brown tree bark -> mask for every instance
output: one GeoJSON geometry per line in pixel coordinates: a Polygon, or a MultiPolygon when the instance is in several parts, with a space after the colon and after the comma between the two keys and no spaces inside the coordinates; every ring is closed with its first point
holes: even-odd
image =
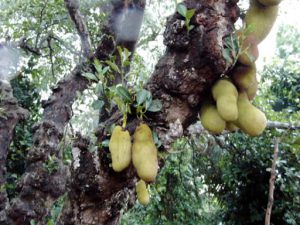
{"type": "Polygon", "coordinates": [[[27,111],[18,106],[17,101],[13,96],[13,92],[11,87],[9,83],[0,80],[0,224],[3,224],[7,222],[6,210],[9,206],[9,202],[7,196],[5,187],[6,181],[6,162],[9,146],[13,138],[13,134],[15,127],[20,120],[25,119],[28,115],[27,111]]]}
{"type": "MultiPolygon", "coordinates": [[[[196,27],[189,33],[184,25],[184,18],[176,13],[168,19],[164,36],[164,42],[167,47],[166,53],[159,61],[147,87],[154,97],[160,99],[163,104],[163,110],[158,113],[148,113],[146,122],[159,134],[165,148],[176,138],[181,136],[185,128],[196,120],[201,101],[205,99],[207,93],[214,81],[227,71],[232,65],[223,58],[224,45],[223,40],[234,31],[233,25],[238,15],[237,0],[204,0],[200,2],[196,0],[186,0],[184,4],[190,9],[197,9],[191,23],[196,27]]],[[[58,147],[63,135],[63,131],[71,116],[71,107],[76,97],[76,91],[81,92],[88,87],[89,81],[80,75],[84,72],[94,70],[88,59],[73,70],[70,75],[53,88],[53,95],[43,104],[44,112],[42,121],[35,127],[34,144],[29,153],[27,163],[28,167],[19,185],[20,196],[13,200],[8,212],[9,218],[8,224],[27,225],[32,219],[38,224],[43,224],[43,218],[48,212],[54,201],[65,192],[68,171],[63,165],[61,151],[58,147]],[[47,168],[51,156],[57,166],[56,170],[50,172],[47,168]]],[[[69,205],[62,217],[61,224],[118,224],[121,214],[121,209],[134,203],[134,189],[137,175],[132,167],[121,173],[116,173],[109,167],[108,148],[99,148],[96,162],[94,154],[88,151],[89,142],[79,135],[77,141],[74,145],[74,149],[80,151],[79,162],[80,166],[72,170],[72,178],[69,190],[69,205]]],[[[129,49],[134,46],[136,40],[124,39],[116,37],[116,41],[112,39],[110,35],[106,35],[96,49],[94,56],[101,60],[105,60],[116,51],[115,42],[129,49]]],[[[113,2],[113,14],[117,15],[126,7],[143,6],[144,1],[117,0],[113,2]]],[[[71,4],[68,9],[72,19],[75,23],[78,32],[85,31],[85,27],[80,23],[76,24],[76,18],[80,20],[80,14],[72,3],[79,3],[76,1],[66,0],[66,4],[71,4]],[[72,17],[72,13],[78,15],[72,17]]],[[[116,112],[107,119],[104,125],[107,127],[121,119],[120,112],[116,112]]],[[[132,133],[139,122],[133,114],[128,123],[128,129],[132,133]]],[[[109,136],[103,128],[98,133],[99,141],[105,140],[109,136]]],[[[105,34],[114,34],[116,27],[107,25],[104,29],[105,34]]],[[[84,34],[81,38],[83,46],[89,46],[88,39],[84,34]]],[[[115,23],[115,17],[110,17],[108,24],[115,23]]],[[[123,28],[117,27],[119,35],[123,28]]],[[[89,57],[88,49],[84,56],[89,57]]],[[[116,83],[121,81],[117,76],[116,83]]]]}
{"type": "MultiPolygon", "coordinates": [[[[238,8],[235,1],[220,0],[216,1],[195,1],[185,1],[186,7],[197,9],[192,24],[196,26],[189,34],[182,23],[183,19],[177,12],[168,19],[164,36],[164,43],[168,46],[165,55],[160,59],[150,80],[147,85],[147,89],[151,91],[154,97],[160,99],[163,104],[162,112],[147,114],[145,121],[153,127],[158,133],[160,138],[163,142],[165,149],[176,138],[181,136],[185,128],[196,121],[201,101],[205,99],[207,93],[214,81],[220,77],[231,65],[223,57],[223,39],[233,32],[233,25],[237,18],[238,8]]],[[[61,220],[60,224],[118,224],[120,220],[121,210],[132,206],[135,200],[134,189],[137,178],[135,171],[132,166],[120,173],[114,172],[110,166],[111,161],[108,157],[108,149],[103,147],[98,149],[98,160],[101,164],[92,163],[95,157],[88,150],[88,145],[85,139],[80,138],[74,148],[81,152],[80,157],[80,166],[73,171],[72,182],[69,192],[71,196],[61,220]]],[[[122,117],[119,112],[115,112],[102,126],[107,128],[114,123],[118,123],[122,117]]],[[[139,120],[133,115],[129,119],[127,128],[132,135],[139,120]]],[[[103,128],[98,131],[99,142],[109,138],[107,131],[103,128]]]]}

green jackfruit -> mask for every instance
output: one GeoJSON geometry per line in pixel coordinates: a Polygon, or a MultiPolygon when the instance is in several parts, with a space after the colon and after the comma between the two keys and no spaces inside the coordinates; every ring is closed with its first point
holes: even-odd
{"type": "Polygon", "coordinates": [[[238,127],[232,122],[226,122],[226,130],[233,132],[238,130],[240,128],[238,127]]]}
{"type": "Polygon", "coordinates": [[[145,124],[140,124],[136,129],[134,135],[134,140],[132,148],[132,156],[133,164],[136,169],[138,176],[145,181],[150,182],[155,180],[158,170],[158,168],[157,149],[153,140],[151,129],[145,124]]]}
{"type": "Polygon", "coordinates": [[[200,119],[202,124],[205,129],[214,134],[218,134],[222,132],[225,128],[226,124],[225,120],[220,116],[216,107],[216,106],[209,102],[207,102],[203,104],[200,111],[200,119]]]}
{"type": "Polygon", "coordinates": [[[146,184],[143,180],[140,180],[140,181],[136,183],[136,188],[137,198],[140,204],[144,205],[144,206],[148,205],[149,201],[150,201],[150,197],[146,184]]]}
{"type": "Polygon", "coordinates": [[[255,136],[259,135],[263,132],[266,127],[267,123],[267,120],[265,114],[257,108],[251,104],[246,93],[244,92],[243,92],[239,94],[238,101],[238,109],[239,113],[238,120],[235,122],[238,127],[245,133],[251,136],[255,136]]]}
{"type": "Polygon", "coordinates": [[[111,154],[112,162],[112,166],[114,171],[119,172],[123,170],[128,167],[131,161],[131,140],[130,135],[128,131],[123,131],[121,126],[116,126],[113,131],[110,140],[109,145],[109,149],[111,154]]]}
{"type": "Polygon", "coordinates": [[[248,9],[245,17],[246,27],[251,27],[250,31],[252,35],[253,35],[257,38],[258,42],[259,43],[264,40],[271,30],[276,20],[278,13],[278,7],[277,5],[273,6],[269,6],[267,7],[261,4],[255,0],[251,0],[249,9],[248,9]]]}
{"type": "Polygon", "coordinates": [[[212,93],[213,97],[216,102],[217,108],[218,111],[220,116],[226,121],[233,121],[237,119],[238,115],[237,104],[237,100],[238,92],[236,88],[232,82],[230,80],[226,79],[220,79],[213,85],[212,89],[212,93]]]}
{"type": "Polygon", "coordinates": [[[238,60],[241,64],[250,66],[251,65],[256,61],[259,55],[258,45],[258,41],[256,37],[252,34],[250,34],[246,36],[240,31],[239,32],[238,30],[237,35],[241,48],[241,52],[243,52],[239,55],[238,60]]]}
{"type": "Polygon", "coordinates": [[[246,91],[247,94],[250,100],[251,100],[255,97],[257,90],[258,86],[258,82],[256,76],[256,68],[255,64],[250,65],[252,66],[245,66],[239,65],[235,67],[232,73],[232,79],[240,91],[246,91]]]}

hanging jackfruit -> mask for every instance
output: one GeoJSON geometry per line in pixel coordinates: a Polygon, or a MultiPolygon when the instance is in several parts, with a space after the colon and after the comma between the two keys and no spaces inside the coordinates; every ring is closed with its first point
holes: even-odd
{"type": "Polygon", "coordinates": [[[114,171],[119,172],[123,170],[128,167],[131,161],[131,140],[130,135],[128,131],[123,131],[121,126],[116,126],[113,131],[110,140],[109,145],[109,149],[111,154],[112,162],[112,166],[114,171]]]}
{"type": "Polygon", "coordinates": [[[238,127],[232,122],[226,122],[226,130],[233,132],[238,130],[240,128],[238,127]]]}
{"type": "Polygon", "coordinates": [[[251,100],[255,97],[257,90],[258,86],[258,82],[256,76],[256,68],[255,64],[251,64],[250,66],[245,66],[239,65],[235,67],[232,73],[232,78],[234,82],[240,91],[246,91],[247,94],[250,100],[251,100]]]}
{"type": "Polygon", "coordinates": [[[274,24],[278,14],[278,5],[270,6],[267,7],[263,5],[255,0],[250,0],[250,6],[248,10],[247,11],[245,18],[246,25],[247,29],[250,25],[250,30],[251,34],[255,36],[257,39],[258,43],[259,43],[264,40],[267,35],[268,35],[274,24]]]}
{"type": "Polygon", "coordinates": [[[241,46],[241,53],[238,58],[238,60],[241,64],[245,65],[249,65],[249,66],[254,63],[257,59],[259,55],[258,45],[258,41],[256,37],[252,34],[246,35],[248,36],[242,36],[244,35],[240,32],[237,32],[238,39],[241,46]]]}
{"type": "Polygon", "coordinates": [[[151,129],[145,124],[140,124],[136,129],[134,135],[134,139],[132,149],[132,158],[133,164],[136,169],[138,176],[145,181],[150,182],[155,180],[157,174],[158,168],[157,149],[153,140],[151,129]]]}
{"type": "Polygon", "coordinates": [[[238,119],[235,123],[243,132],[251,136],[255,136],[259,135],[263,132],[266,127],[267,123],[267,120],[265,114],[257,108],[251,104],[246,93],[244,92],[243,92],[239,94],[238,99],[238,113],[239,111],[238,119]]]}
{"type": "Polygon", "coordinates": [[[201,123],[204,128],[210,132],[214,134],[218,134],[222,132],[225,128],[226,124],[226,121],[222,119],[222,118],[219,114],[217,109],[216,106],[209,102],[207,102],[203,104],[200,111],[200,117],[201,123]]]}
{"type": "Polygon", "coordinates": [[[226,121],[232,121],[236,120],[238,116],[237,105],[237,99],[238,93],[236,88],[232,82],[230,80],[226,79],[220,79],[213,85],[212,89],[212,93],[213,97],[216,102],[217,108],[218,111],[220,116],[226,121]]]}
{"type": "Polygon", "coordinates": [[[150,199],[150,196],[145,182],[143,181],[145,180],[140,180],[140,181],[136,183],[136,188],[137,198],[140,204],[144,205],[145,206],[149,203],[150,199]]]}

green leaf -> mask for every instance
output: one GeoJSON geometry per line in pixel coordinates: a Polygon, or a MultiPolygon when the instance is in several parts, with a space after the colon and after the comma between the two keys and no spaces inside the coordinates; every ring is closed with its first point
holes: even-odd
{"type": "Polygon", "coordinates": [[[81,75],[89,80],[93,80],[98,82],[98,80],[96,76],[95,75],[95,74],[87,72],[88,73],[84,73],[81,75]]]}
{"type": "Polygon", "coordinates": [[[97,59],[94,60],[94,65],[97,72],[100,73],[102,72],[102,66],[99,60],[97,59]]]}
{"type": "Polygon", "coordinates": [[[119,97],[125,102],[131,102],[132,98],[132,97],[128,89],[125,87],[121,85],[118,85],[116,88],[116,92],[119,97]]]}
{"type": "Polygon", "coordinates": [[[151,92],[147,91],[149,90],[141,89],[143,90],[138,91],[136,95],[136,100],[138,105],[140,105],[144,103],[147,99],[151,99],[151,92]]]}
{"type": "Polygon", "coordinates": [[[181,15],[186,18],[187,10],[186,6],[182,4],[178,4],[177,7],[177,12],[181,15]]]}
{"type": "Polygon", "coordinates": [[[231,52],[230,49],[226,48],[224,48],[222,54],[223,52],[223,56],[228,63],[231,63],[232,61],[231,55],[230,52],[231,52]]]}
{"type": "Polygon", "coordinates": [[[104,147],[109,147],[109,139],[107,139],[103,141],[102,140],[101,145],[104,147]]]}
{"type": "Polygon", "coordinates": [[[186,19],[190,20],[193,16],[195,13],[196,9],[189,9],[191,10],[187,10],[186,15],[186,19]]]}
{"type": "Polygon", "coordinates": [[[151,112],[157,112],[161,110],[162,108],[162,104],[160,100],[156,99],[157,100],[153,100],[150,106],[147,110],[151,112]]]}
{"type": "Polygon", "coordinates": [[[104,61],[109,65],[112,70],[116,72],[121,73],[121,72],[119,68],[114,62],[108,60],[104,61]]]}
{"type": "Polygon", "coordinates": [[[104,102],[100,100],[97,100],[93,102],[92,105],[93,109],[95,110],[99,110],[104,106],[104,102]]]}

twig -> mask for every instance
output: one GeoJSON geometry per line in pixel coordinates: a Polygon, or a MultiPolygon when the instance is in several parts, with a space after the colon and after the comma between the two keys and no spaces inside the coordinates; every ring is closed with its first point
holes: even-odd
{"type": "Polygon", "coordinates": [[[279,142],[279,138],[277,138],[275,139],[274,152],[273,159],[272,163],[271,174],[269,182],[269,195],[267,207],[265,218],[265,225],[270,225],[270,221],[271,217],[272,208],[274,200],[274,193],[275,185],[274,185],[276,178],[276,162],[278,158],[279,146],[278,148],[279,142]]]}

